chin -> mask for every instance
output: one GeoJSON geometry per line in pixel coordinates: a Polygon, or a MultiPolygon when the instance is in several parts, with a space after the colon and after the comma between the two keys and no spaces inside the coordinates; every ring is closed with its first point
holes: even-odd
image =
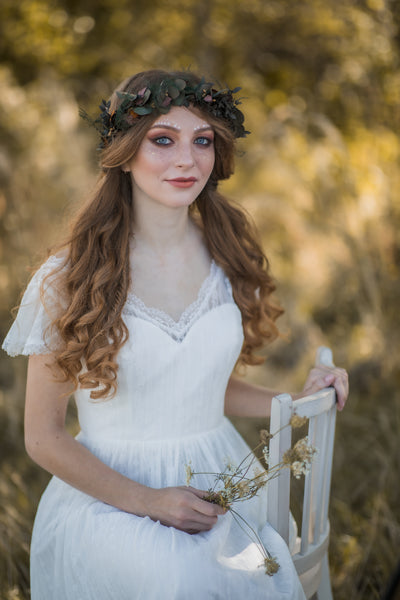
{"type": "Polygon", "coordinates": [[[172,208],[189,207],[197,198],[200,193],[199,191],[198,193],[194,194],[193,193],[189,194],[185,194],[175,195],[167,199],[165,198],[161,203],[172,208]]]}

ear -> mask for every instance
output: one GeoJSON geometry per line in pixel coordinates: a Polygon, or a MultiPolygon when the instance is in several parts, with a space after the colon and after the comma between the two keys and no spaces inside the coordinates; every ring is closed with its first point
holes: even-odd
{"type": "Polygon", "coordinates": [[[129,173],[130,172],[130,168],[129,163],[123,163],[125,164],[121,165],[121,170],[126,173],[129,173]]]}

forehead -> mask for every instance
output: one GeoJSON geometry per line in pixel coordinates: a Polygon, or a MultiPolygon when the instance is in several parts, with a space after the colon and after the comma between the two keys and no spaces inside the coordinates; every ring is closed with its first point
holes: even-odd
{"type": "Polygon", "coordinates": [[[202,128],[211,128],[211,125],[201,116],[186,107],[181,107],[173,106],[167,114],[158,116],[151,127],[164,126],[173,127],[180,130],[185,129],[189,129],[194,130],[202,128]]]}

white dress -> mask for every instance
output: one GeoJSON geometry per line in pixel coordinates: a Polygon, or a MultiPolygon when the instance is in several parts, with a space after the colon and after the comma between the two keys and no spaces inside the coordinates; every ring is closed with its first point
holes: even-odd
{"type": "MultiPolygon", "coordinates": [[[[87,390],[79,389],[75,395],[81,430],[76,438],[111,468],[143,484],[156,488],[185,485],[185,465],[190,464],[194,471],[221,472],[228,460],[238,465],[250,449],[223,413],[225,390],[243,343],[241,314],[233,299],[231,287],[221,268],[212,262],[209,275],[202,285],[197,300],[186,309],[177,323],[160,310],[148,308],[131,293],[122,314],[131,336],[119,352],[118,393],[112,400],[92,401],[87,390]]],[[[191,535],[151,520],[121,511],[81,492],[53,476],[41,499],[34,524],[31,549],[31,578],[32,600],[181,600],[305,599],[286,544],[265,520],[265,494],[239,504],[236,509],[258,532],[268,550],[278,559],[281,569],[272,577],[265,574],[259,549],[241,529],[229,512],[218,518],[218,524],[210,531],[191,535]]],[[[11,355],[49,353],[58,342],[46,329],[49,319],[39,298],[39,285],[43,276],[57,264],[57,258],[51,257],[33,277],[26,291],[16,320],[2,346],[11,355]]],[[[191,485],[206,490],[213,484],[214,476],[201,475],[194,478],[191,485]]],[[[51,285],[46,296],[51,298],[51,285]]]]}

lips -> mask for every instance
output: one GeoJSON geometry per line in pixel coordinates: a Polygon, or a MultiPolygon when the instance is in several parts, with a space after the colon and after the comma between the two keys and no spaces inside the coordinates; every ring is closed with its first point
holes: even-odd
{"type": "Polygon", "coordinates": [[[192,177],[186,178],[180,177],[178,178],[166,180],[169,183],[175,187],[179,187],[186,188],[191,187],[198,180],[194,177],[192,177]]]}

